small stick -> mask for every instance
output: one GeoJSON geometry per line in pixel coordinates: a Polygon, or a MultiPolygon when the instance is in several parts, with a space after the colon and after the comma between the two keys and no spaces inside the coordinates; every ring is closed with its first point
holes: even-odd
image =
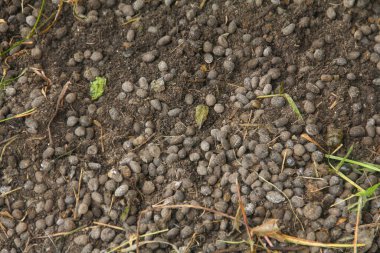
{"type": "Polygon", "coordinates": [[[111,228],[118,230],[125,231],[125,230],[124,228],[112,225],[100,222],[93,221],[95,222],[92,222],[96,225],[101,226],[103,226],[111,228]]]}
{"type": "Polygon", "coordinates": [[[19,187],[17,188],[16,188],[7,192],[2,193],[0,196],[2,198],[14,192],[21,190],[23,187],[19,187]]]}
{"type": "Polygon", "coordinates": [[[69,80],[63,87],[58,97],[55,110],[52,117],[51,118],[48,123],[48,127],[47,125],[48,130],[49,142],[50,146],[53,146],[53,141],[51,133],[51,124],[54,119],[57,115],[60,107],[63,103],[63,99],[66,93],[68,88],[71,83],[69,80]]]}
{"type": "Polygon", "coordinates": [[[99,121],[95,120],[93,121],[96,126],[100,128],[100,138],[99,138],[101,145],[102,153],[104,153],[105,152],[103,140],[103,130],[102,126],[99,121]]]}
{"type": "Polygon", "coordinates": [[[74,211],[74,220],[76,220],[78,215],[78,209],[80,197],[81,184],[83,176],[83,168],[81,168],[79,181],[78,184],[78,190],[76,194],[74,189],[75,197],[76,201],[74,211]]]}
{"type": "Polygon", "coordinates": [[[0,164],[2,161],[2,159],[5,151],[8,146],[17,139],[18,139],[18,136],[17,135],[13,137],[9,139],[9,140],[4,146],[1,152],[0,157],[0,164]]]}
{"type": "Polygon", "coordinates": [[[285,162],[287,157],[287,151],[286,149],[283,157],[283,159],[281,169],[281,174],[283,171],[285,166],[285,162]]]}

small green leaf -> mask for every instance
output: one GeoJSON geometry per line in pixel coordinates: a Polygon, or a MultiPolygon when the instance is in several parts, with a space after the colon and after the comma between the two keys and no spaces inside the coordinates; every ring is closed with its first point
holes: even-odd
{"type": "Polygon", "coordinates": [[[129,212],[130,209],[129,206],[126,206],[123,211],[120,217],[120,220],[123,222],[127,219],[129,212]]]}
{"type": "Polygon", "coordinates": [[[361,191],[356,194],[357,196],[361,196],[369,198],[374,194],[377,189],[378,188],[380,187],[380,183],[376,184],[368,188],[364,191],[361,191]]]}
{"type": "Polygon", "coordinates": [[[294,112],[298,117],[302,122],[303,120],[303,118],[297,106],[292,98],[287,93],[283,93],[282,96],[284,96],[287,101],[294,112]]]}
{"type": "Polygon", "coordinates": [[[195,119],[197,126],[198,124],[199,129],[201,128],[203,124],[206,120],[209,112],[209,107],[205,105],[199,105],[196,107],[195,114],[195,119]]]}
{"type": "Polygon", "coordinates": [[[95,80],[91,82],[90,91],[91,98],[92,100],[96,100],[103,95],[106,84],[106,78],[102,77],[96,77],[96,79],[95,80]]]}

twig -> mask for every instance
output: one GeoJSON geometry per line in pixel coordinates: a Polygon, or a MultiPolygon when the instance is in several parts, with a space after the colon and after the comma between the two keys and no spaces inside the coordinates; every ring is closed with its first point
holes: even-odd
{"type": "Polygon", "coordinates": [[[47,77],[42,69],[38,69],[38,68],[31,67],[30,69],[36,74],[42,78],[43,80],[47,82],[47,85],[46,86],[42,88],[42,93],[45,97],[46,99],[46,93],[48,89],[52,86],[52,81],[47,77]]]}
{"type": "Polygon", "coordinates": [[[96,126],[100,128],[100,138],[99,138],[101,145],[102,153],[104,153],[105,152],[103,138],[103,130],[102,126],[100,122],[96,120],[93,121],[96,126]]]}
{"type": "Polygon", "coordinates": [[[13,137],[8,140],[8,141],[4,146],[1,152],[0,157],[0,164],[2,161],[2,159],[5,151],[8,146],[17,139],[18,139],[18,136],[17,135],[13,137]]]}
{"type": "Polygon", "coordinates": [[[63,103],[63,99],[66,93],[68,88],[71,83],[69,80],[63,87],[58,97],[55,110],[52,117],[51,118],[48,123],[47,129],[48,127],[48,133],[50,146],[53,146],[53,141],[51,133],[51,124],[54,119],[57,115],[60,107],[63,103]]]}
{"type": "Polygon", "coordinates": [[[248,223],[247,215],[246,214],[242,200],[240,191],[240,187],[237,177],[236,180],[237,190],[239,206],[241,210],[246,231],[249,237],[249,244],[250,246],[252,252],[253,250],[253,240],[248,223]]]}
{"type": "Polygon", "coordinates": [[[83,176],[83,168],[81,168],[79,180],[78,185],[78,191],[76,192],[74,188],[74,193],[76,201],[74,211],[74,220],[76,220],[78,215],[78,211],[80,196],[81,184],[83,176]]]}
{"type": "Polygon", "coordinates": [[[93,221],[95,222],[92,222],[96,225],[103,226],[111,228],[122,231],[126,231],[125,230],[124,228],[112,225],[100,222],[93,221]]]}
{"type": "Polygon", "coordinates": [[[287,151],[286,149],[284,154],[282,163],[281,168],[281,174],[283,171],[285,166],[285,162],[287,157],[287,153],[288,149],[287,151]]]}
{"type": "Polygon", "coordinates": [[[33,239],[37,239],[52,238],[62,236],[67,236],[75,233],[85,229],[89,229],[93,227],[80,226],[82,227],[80,227],[75,229],[67,232],[61,232],[53,234],[49,234],[45,236],[42,236],[36,237],[33,239]]]}
{"type": "Polygon", "coordinates": [[[0,198],[2,198],[14,192],[21,190],[23,187],[20,187],[16,188],[7,192],[2,193],[0,196],[0,198]]]}
{"type": "Polygon", "coordinates": [[[354,234],[354,243],[353,241],[354,247],[354,253],[356,253],[358,252],[357,249],[358,240],[359,226],[361,215],[362,202],[362,198],[360,197],[359,196],[358,202],[357,213],[355,229],[354,234]]]}

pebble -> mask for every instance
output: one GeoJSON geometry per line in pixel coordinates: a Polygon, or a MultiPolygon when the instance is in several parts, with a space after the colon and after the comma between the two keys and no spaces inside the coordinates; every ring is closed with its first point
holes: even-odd
{"type": "Polygon", "coordinates": [[[307,124],[305,128],[306,133],[310,135],[314,136],[318,135],[319,131],[318,126],[314,124],[307,124]]]}
{"type": "Polygon", "coordinates": [[[280,96],[276,96],[276,97],[271,98],[271,105],[275,107],[280,108],[284,106],[285,106],[286,102],[284,98],[285,97],[280,96]]]}
{"type": "Polygon", "coordinates": [[[282,29],[281,32],[282,30],[283,35],[287,36],[291,34],[292,34],[295,29],[295,27],[296,27],[294,23],[292,23],[282,29]]]}
{"type": "Polygon", "coordinates": [[[77,95],[76,97],[76,93],[70,93],[65,96],[65,101],[70,104],[74,103],[76,99],[77,95]]]}
{"type": "Polygon", "coordinates": [[[155,186],[153,182],[151,181],[145,181],[142,188],[142,192],[147,195],[148,195],[152,194],[155,190],[155,186]]]}
{"type": "Polygon", "coordinates": [[[88,235],[83,234],[85,235],[80,235],[75,237],[74,239],[74,243],[80,246],[83,246],[87,244],[89,240],[88,235]]]}
{"type": "Polygon", "coordinates": [[[263,159],[267,157],[269,153],[268,146],[265,144],[260,144],[256,145],[254,152],[257,157],[261,159],[263,159]]]}
{"type": "Polygon", "coordinates": [[[322,213],[322,207],[316,203],[312,202],[313,203],[308,203],[303,209],[303,215],[308,219],[314,221],[312,220],[316,220],[321,217],[322,213]]]}
{"type": "Polygon", "coordinates": [[[193,235],[193,233],[194,233],[192,228],[189,226],[185,226],[181,229],[180,234],[181,238],[184,239],[189,237],[193,235]]]}
{"type": "Polygon", "coordinates": [[[124,184],[120,186],[115,190],[114,196],[115,194],[115,197],[120,197],[124,196],[127,192],[129,188],[130,187],[126,184],[124,184]]]}
{"type": "Polygon", "coordinates": [[[79,215],[83,215],[87,213],[88,212],[89,206],[85,203],[80,203],[78,207],[78,213],[79,215]]]}
{"type": "Polygon", "coordinates": [[[223,105],[218,103],[219,104],[215,104],[214,107],[214,111],[219,114],[223,113],[225,108],[224,107],[223,105]]]}
{"type": "Polygon", "coordinates": [[[21,234],[26,231],[28,227],[27,223],[23,222],[19,222],[15,228],[16,233],[20,235],[21,234]]]}
{"type": "Polygon", "coordinates": [[[156,59],[157,55],[157,51],[149,51],[151,52],[144,53],[142,56],[142,61],[147,63],[151,63],[152,62],[156,59]]]}
{"type": "Polygon", "coordinates": [[[36,22],[36,17],[32,16],[34,15],[30,15],[26,17],[26,23],[31,27],[33,27],[36,22]]]}
{"type": "Polygon", "coordinates": [[[266,199],[272,203],[277,204],[282,202],[285,201],[285,197],[280,193],[277,191],[269,191],[266,195],[266,199]]]}
{"type": "Polygon", "coordinates": [[[314,113],[316,109],[314,103],[308,100],[306,100],[304,104],[304,109],[306,113],[310,114],[314,113]]]}
{"type": "Polygon", "coordinates": [[[110,228],[105,228],[101,230],[100,236],[101,240],[105,242],[109,242],[114,238],[116,234],[114,230],[110,228]]]}
{"type": "Polygon", "coordinates": [[[343,0],[343,3],[344,7],[348,8],[352,8],[354,5],[356,0],[343,0]]]}
{"type": "Polygon", "coordinates": [[[95,62],[98,62],[103,59],[103,56],[101,52],[96,51],[92,53],[90,57],[91,60],[95,62]]]}
{"type": "Polygon", "coordinates": [[[216,103],[216,99],[214,95],[210,94],[208,94],[205,99],[206,104],[211,107],[212,105],[213,107],[216,103]]]}
{"type": "Polygon", "coordinates": [[[364,128],[365,127],[360,126],[357,126],[350,128],[349,132],[350,136],[355,137],[364,137],[366,132],[364,128]]]}
{"type": "Polygon", "coordinates": [[[330,19],[332,20],[336,18],[336,13],[333,7],[329,7],[326,12],[326,16],[330,19]]]}
{"type": "Polygon", "coordinates": [[[38,47],[34,47],[31,51],[31,55],[34,59],[39,60],[42,58],[42,50],[38,47]]]}
{"type": "Polygon", "coordinates": [[[157,41],[157,46],[165,46],[171,43],[172,38],[170,37],[172,36],[166,35],[162,37],[157,41]]]}
{"type": "Polygon", "coordinates": [[[227,72],[229,73],[233,71],[235,67],[235,65],[232,61],[228,60],[226,60],[223,62],[223,66],[226,71],[227,72]]]}

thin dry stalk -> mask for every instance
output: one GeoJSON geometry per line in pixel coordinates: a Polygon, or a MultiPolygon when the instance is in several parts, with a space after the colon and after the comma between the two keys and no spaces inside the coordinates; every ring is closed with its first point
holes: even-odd
{"type": "Polygon", "coordinates": [[[312,143],[321,149],[324,153],[328,153],[328,151],[324,148],[315,140],[307,134],[306,133],[302,133],[301,136],[303,138],[312,143]]]}
{"type": "Polygon", "coordinates": [[[49,90],[52,85],[52,81],[47,77],[42,69],[35,68],[31,67],[30,69],[36,74],[44,80],[47,84],[47,85],[43,87],[41,91],[42,93],[45,97],[46,99],[46,95],[48,88],[49,90]]]}
{"type": "Polygon", "coordinates": [[[285,163],[287,156],[287,151],[286,149],[284,154],[282,163],[281,168],[281,173],[282,173],[285,167],[285,163]]]}
{"type": "Polygon", "coordinates": [[[76,220],[78,216],[78,209],[79,205],[80,197],[81,184],[83,176],[83,168],[81,168],[79,180],[78,184],[78,188],[77,193],[74,188],[74,193],[76,201],[74,211],[75,209],[74,214],[74,220],[76,220]]]}
{"type": "Polygon", "coordinates": [[[288,201],[292,211],[295,216],[297,220],[300,224],[302,228],[303,231],[305,231],[305,229],[301,221],[297,215],[291,202],[287,195],[282,191],[275,185],[265,179],[266,178],[261,177],[256,171],[256,173],[259,177],[260,178],[267,183],[273,187],[283,195],[287,200],[288,201]]]}
{"type": "Polygon", "coordinates": [[[47,235],[43,236],[35,237],[35,239],[39,239],[50,238],[58,237],[71,235],[75,233],[80,231],[90,229],[94,227],[90,227],[82,226],[78,228],[67,232],[63,232],[47,235]]]}
{"type": "Polygon", "coordinates": [[[15,136],[10,139],[9,140],[4,146],[1,152],[0,157],[0,162],[1,164],[2,160],[4,154],[7,147],[17,139],[18,139],[18,136],[15,136]]]}
{"type": "Polygon", "coordinates": [[[93,121],[95,125],[99,128],[100,128],[100,138],[99,138],[101,145],[102,153],[106,152],[105,151],[103,139],[104,138],[103,135],[103,128],[100,122],[96,120],[93,121]]]}
{"type": "MultiPolygon", "coordinates": [[[[0,198],[2,198],[14,192],[21,190],[23,187],[20,187],[16,188],[7,192],[5,192],[0,195],[0,198]]],[[[1,216],[1,211],[0,214],[1,216]]]]}
{"type": "Polygon", "coordinates": [[[362,200],[360,197],[358,201],[357,213],[355,229],[354,234],[354,242],[353,240],[354,248],[354,253],[357,253],[358,251],[357,247],[358,241],[359,227],[361,215],[362,204],[362,200]]]}
{"type": "Polygon", "coordinates": [[[121,227],[117,226],[104,223],[100,222],[93,221],[95,222],[93,222],[95,225],[107,227],[118,230],[123,231],[125,231],[125,229],[121,227]]]}
{"type": "Polygon", "coordinates": [[[237,178],[236,180],[237,190],[239,206],[242,213],[244,223],[246,230],[246,231],[249,237],[251,249],[252,249],[252,246],[253,240],[252,236],[250,232],[250,228],[249,228],[247,216],[245,210],[241,196],[240,190],[240,186],[237,178]]]}

